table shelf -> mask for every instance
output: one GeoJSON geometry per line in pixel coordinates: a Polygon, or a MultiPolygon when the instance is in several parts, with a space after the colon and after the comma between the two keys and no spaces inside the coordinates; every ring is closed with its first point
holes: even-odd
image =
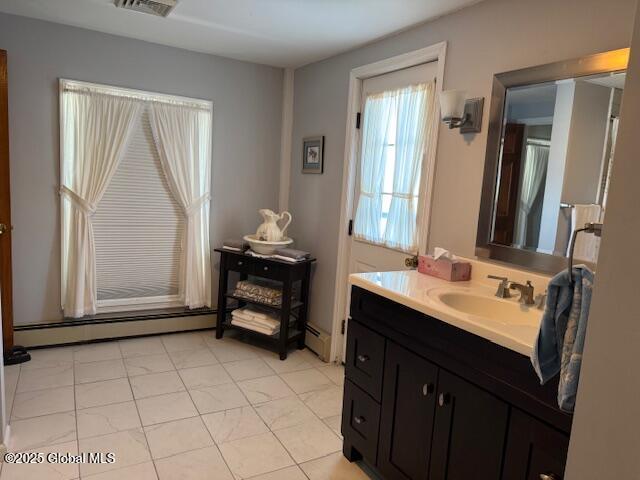
{"type": "MultiPolygon", "coordinates": [[[[235,300],[239,302],[244,302],[244,303],[253,305],[276,312],[280,312],[282,309],[282,305],[276,306],[263,303],[246,298],[232,294],[233,293],[227,293],[225,296],[226,298],[235,300]]],[[[303,302],[294,299],[291,303],[290,309],[294,310],[304,306],[303,302]]]]}

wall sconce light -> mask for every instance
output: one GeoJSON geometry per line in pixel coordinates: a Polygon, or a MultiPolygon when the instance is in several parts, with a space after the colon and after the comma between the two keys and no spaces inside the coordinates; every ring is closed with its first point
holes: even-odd
{"type": "Polygon", "coordinates": [[[460,128],[460,133],[476,133],[481,131],[482,116],[483,110],[484,98],[480,98],[466,99],[466,92],[461,90],[449,90],[440,92],[440,104],[442,121],[451,129],[456,128],[460,128]]]}

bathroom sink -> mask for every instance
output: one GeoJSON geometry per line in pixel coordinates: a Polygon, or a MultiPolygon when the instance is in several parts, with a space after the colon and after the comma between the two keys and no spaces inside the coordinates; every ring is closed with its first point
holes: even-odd
{"type": "Polygon", "coordinates": [[[493,322],[511,325],[527,325],[536,326],[540,324],[542,312],[534,307],[519,304],[516,299],[502,299],[488,296],[467,291],[457,290],[441,290],[432,292],[431,296],[441,303],[448,307],[461,313],[493,322]]]}

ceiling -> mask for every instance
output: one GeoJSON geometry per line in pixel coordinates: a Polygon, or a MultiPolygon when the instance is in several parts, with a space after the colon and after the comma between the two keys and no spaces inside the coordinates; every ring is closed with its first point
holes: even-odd
{"type": "Polygon", "coordinates": [[[0,11],[99,31],[181,48],[270,65],[286,67],[299,66],[334,55],[475,3],[480,0],[178,0],[178,4],[167,19],[117,8],[112,0],[0,0],[0,11]]]}

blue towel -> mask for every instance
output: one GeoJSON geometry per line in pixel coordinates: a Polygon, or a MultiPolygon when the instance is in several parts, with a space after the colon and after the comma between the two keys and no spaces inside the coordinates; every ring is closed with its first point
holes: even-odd
{"type": "Polygon", "coordinates": [[[571,413],[574,409],[588,318],[591,300],[594,275],[586,266],[580,265],[573,268],[574,285],[569,282],[569,276],[566,270],[556,275],[549,283],[545,310],[531,360],[533,366],[543,384],[560,372],[558,392],[558,405],[563,410],[571,413]]]}

